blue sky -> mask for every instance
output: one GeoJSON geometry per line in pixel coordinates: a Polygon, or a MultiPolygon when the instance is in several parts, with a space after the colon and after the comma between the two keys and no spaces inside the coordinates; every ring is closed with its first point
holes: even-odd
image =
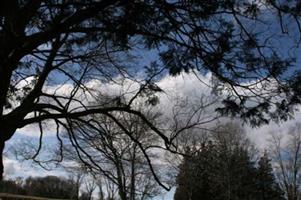
{"type": "MultiPolygon", "coordinates": [[[[172,77],[164,76],[158,83],[166,93],[160,98],[160,105],[162,110],[167,113],[170,112],[171,106],[175,103],[171,102],[177,97],[183,98],[188,97],[197,99],[203,95],[210,95],[210,90],[197,80],[193,74],[188,75],[186,74],[182,74],[176,77],[172,77]]],[[[282,35],[270,41],[281,50],[280,52],[285,56],[292,55],[297,57],[296,67],[292,70],[288,71],[287,76],[293,75],[295,69],[300,70],[301,60],[301,48],[295,45],[299,38],[300,34],[295,27],[297,26],[293,22],[284,25],[291,30],[288,34],[282,35]],[[289,40],[285,36],[292,36],[289,40]],[[295,46],[294,49],[290,47],[295,46]]],[[[294,120],[277,124],[272,122],[268,125],[255,129],[245,126],[249,136],[251,139],[261,150],[265,148],[269,137],[269,132],[278,132],[283,133],[297,122],[301,122],[301,116],[299,112],[297,112],[294,120]]],[[[13,155],[9,155],[6,161],[6,173],[7,177],[25,176],[31,175],[38,176],[50,174],[55,175],[66,175],[62,170],[46,171],[38,167],[33,165],[29,162],[21,162],[16,160],[13,155]]],[[[132,72],[138,76],[144,76],[143,72],[136,70],[148,65],[153,61],[158,61],[157,50],[146,51],[137,48],[132,52],[135,56],[140,57],[139,61],[133,67],[131,72],[132,72]]],[[[20,144],[20,142],[28,139],[33,141],[38,139],[36,128],[29,127],[19,130],[9,142],[8,142],[6,150],[10,149],[10,145],[20,144]]],[[[66,77],[54,73],[52,75],[54,82],[51,84],[60,84],[66,77]]],[[[172,191],[162,196],[155,198],[157,200],[171,200],[174,192],[174,188],[172,191]]],[[[198,76],[209,85],[211,85],[210,74],[203,75],[199,73],[198,76]]],[[[46,138],[48,146],[55,142],[55,138],[52,136],[48,136],[46,138]]],[[[279,24],[270,26],[276,30],[274,31],[279,31],[279,24]]],[[[107,86],[106,90],[112,90],[113,86],[107,86]]],[[[51,129],[48,133],[51,135],[51,129]]],[[[249,28],[253,28],[252,24],[249,28]]],[[[166,75],[167,72],[163,73],[166,75]]],[[[118,88],[119,86],[114,87],[118,88]]]]}

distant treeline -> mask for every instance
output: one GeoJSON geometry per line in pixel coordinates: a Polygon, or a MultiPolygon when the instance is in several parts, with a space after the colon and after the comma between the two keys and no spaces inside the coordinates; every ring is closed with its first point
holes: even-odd
{"type": "Polygon", "coordinates": [[[79,196],[79,188],[77,182],[71,179],[61,177],[53,176],[47,176],[45,177],[29,177],[25,179],[19,178],[12,180],[3,180],[0,184],[0,193],[6,193],[24,195],[42,197],[50,198],[69,199],[89,199],[84,197],[87,195],[79,196]]]}

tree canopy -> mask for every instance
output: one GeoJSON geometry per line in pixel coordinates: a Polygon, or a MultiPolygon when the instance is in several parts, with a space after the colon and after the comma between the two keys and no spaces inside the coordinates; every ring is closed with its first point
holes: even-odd
{"type": "MultiPolygon", "coordinates": [[[[288,119],[294,111],[294,106],[300,105],[300,74],[295,67],[295,60],[288,50],[293,48],[298,50],[300,32],[300,1],[281,1],[267,0],[251,1],[247,0],[189,1],[177,0],[173,1],[144,0],[63,0],[2,0],[0,6],[0,150],[3,151],[5,142],[13,136],[17,129],[33,124],[39,124],[41,139],[43,136],[44,122],[52,121],[56,124],[58,141],[62,146],[61,133],[65,131],[78,154],[85,153],[76,140],[73,129],[79,123],[89,124],[91,120],[87,116],[97,113],[108,117],[122,129],[127,130],[117,118],[118,113],[123,112],[140,117],[151,130],[159,136],[166,149],[172,149],[172,140],[148,120],[142,112],[134,108],[135,100],[142,96],[147,97],[150,104],[155,104],[156,100],[152,94],[162,91],[155,83],[156,76],[167,69],[171,75],[197,70],[203,73],[211,72],[214,92],[223,98],[223,105],[216,110],[222,114],[240,117],[254,125],[259,125],[274,120],[288,119]],[[101,90],[101,85],[96,88],[88,87],[92,80],[97,80],[101,83],[115,81],[116,77],[135,79],[133,73],[144,68],[143,62],[137,62],[136,52],[153,50],[159,59],[148,66],[142,79],[134,80],[141,86],[125,99],[124,94],[107,97],[101,90]],[[90,97],[103,99],[111,103],[88,104],[90,97]],[[63,92],[58,89],[69,83],[69,89],[63,92]]],[[[2,161],[0,167],[0,174],[4,173],[2,161]]],[[[37,149],[37,156],[42,146],[41,143],[37,149]]],[[[56,162],[62,159],[59,153],[56,162]]]]}
{"type": "Polygon", "coordinates": [[[244,131],[238,126],[231,124],[225,124],[217,129],[218,132],[211,135],[199,145],[187,150],[187,153],[179,167],[179,173],[177,177],[177,188],[174,197],[175,200],[209,200],[213,199],[220,200],[234,200],[239,199],[244,200],[249,199],[272,200],[283,200],[283,192],[276,181],[270,161],[267,154],[264,154],[256,164],[252,146],[246,137],[244,131]]]}

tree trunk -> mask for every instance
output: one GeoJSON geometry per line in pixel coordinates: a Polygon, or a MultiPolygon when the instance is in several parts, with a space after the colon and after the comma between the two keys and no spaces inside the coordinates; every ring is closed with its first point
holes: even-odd
{"type": "Polygon", "coordinates": [[[3,157],[3,152],[5,145],[5,143],[2,139],[0,142],[0,181],[4,180],[3,179],[4,168],[3,157]]]}
{"type": "Polygon", "coordinates": [[[119,164],[119,162],[117,162],[117,173],[118,181],[119,195],[121,200],[127,200],[126,191],[124,190],[125,186],[125,184],[122,180],[123,175],[122,177],[122,175],[121,168],[119,164]]]}
{"type": "Polygon", "coordinates": [[[136,178],[136,174],[135,170],[136,166],[135,163],[136,165],[136,145],[134,145],[132,154],[131,163],[131,185],[130,196],[130,200],[135,200],[135,196],[136,188],[135,189],[136,184],[135,182],[136,178]]]}

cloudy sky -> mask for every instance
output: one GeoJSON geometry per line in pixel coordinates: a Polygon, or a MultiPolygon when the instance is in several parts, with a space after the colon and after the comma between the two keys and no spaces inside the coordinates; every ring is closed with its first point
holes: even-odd
{"type": "MultiPolygon", "coordinates": [[[[208,87],[211,83],[211,75],[209,74],[204,76],[198,73],[194,74],[193,73],[187,74],[184,73],[175,77],[166,76],[157,83],[160,88],[164,90],[164,93],[159,94],[160,102],[158,106],[160,110],[164,112],[168,115],[171,111],[174,105],[180,101],[177,100],[183,100],[188,102],[187,105],[197,104],[202,97],[211,95],[211,91],[208,87]]],[[[24,141],[37,141],[38,137],[38,127],[30,126],[22,129],[19,129],[13,138],[7,145],[5,163],[5,177],[30,176],[59,175],[65,175],[63,171],[58,169],[57,170],[47,171],[29,162],[23,162],[16,160],[15,156],[10,151],[10,147],[18,144],[18,147],[25,148],[20,145],[24,141]]],[[[264,150],[267,146],[267,143],[270,133],[277,133],[285,135],[286,132],[293,126],[301,120],[301,116],[300,112],[297,112],[294,119],[286,122],[282,122],[278,124],[272,122],[268,125],[263,126],[259,128],[252,128],[247,125],[243,125],[245,128],[249,137],[260,150],[264,150]]],[[[99,87],[98,84],[101,84],[103,91],[120,93],[121,92],[126,92],[123,90],[133,90],[138,86],[130,82],[122,84],[123,86],[111,84],[102,84],[96,81],[92,81],[89,83],[91,87],[99,87]]],[[[54,131],[51,125],[49,125],[46,134],[46,139],[51,142],[54,131]]],[[[171,199],[174,190],[155,199],[164,199],[166,200],[171,199]]],[[[211,116],[216,105],[207,108],[209,109],[203,115],[211,116]]],[[[68,91],[69,86],[67,85],[62,88],[62,92],[68,91]]]]}

